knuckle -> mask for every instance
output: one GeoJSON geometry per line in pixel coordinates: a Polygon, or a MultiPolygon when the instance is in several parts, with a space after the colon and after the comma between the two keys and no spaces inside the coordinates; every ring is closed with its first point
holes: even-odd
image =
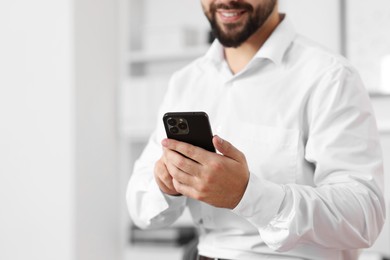
{"type": "Polygon", "coordinates": [[[213,161],[210,163],[210,167],[212,171],[219,171],[223,169],[223,164],[219,161],[213,161]]]}
{"type": "Polygon", "coordinates": [[[162,174],[163,170],[163,168],[161,164],[159,163],[155,163],[154,171],[154,175],[156,176],[160,176],[162,174]]]}
{"type": "Polygon", "coordinates": [[[165,150],[164,157],[165,162],[166,161],[170,161],[172,157],[172,152],[168,150],[166,152],[165,150]]]}
{"type": "Polygon", "coordinates": [[[177,164],[176,162],[178,168],[184,168],[186,165],[185,159],[183,158],[181,158],[177,160],[177,164]]]}
{"type": "Polygon", "coordinates": [[[181,184],[177,181],[175,180],[173,180],[172,185],[175,190],[179,193],[184,194],[184,191],[181,184]]]}
{"type": "Polygon", "coordinates": [[[177,192],[182,193],[182,191],[181,187],[178,182],[173,182],[172,184],[174,188],[177,192]]]}
{"type": "Polygon", "coordinates": [[[184,150],[185,155],[188,157],[192,158],[194,155],[194,148],[190,146],[186,146],[184,150]]]}
{"type": "Polygon", "coordinates": [[[165,183],[170,183],[172,180],[171,176],[168,174],[164,174],[162,177],[162,179],[164,182],[165,183]]]}
{"type": "Polygon", "coordinates": [[[175,178],[177,177],[178,173],[177,169],[175,167],[171,167],[173,168],[169,169],[169,172],[167,172],[166,177],[170,179],[172,179],[172,177],[175,178]]]}

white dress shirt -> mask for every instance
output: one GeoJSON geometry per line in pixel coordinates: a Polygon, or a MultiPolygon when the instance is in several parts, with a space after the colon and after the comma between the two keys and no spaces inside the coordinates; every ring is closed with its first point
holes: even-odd
{"type": "Polygon", "coordinates": [[[129,212],[135,224],[144,228],[157,228],[170,225],[181,215],[185,207],[189,207],[193,219],[200,232],[199,253],[205,256],[244,260],[267,259],[295,259],[348,260],[357,259],[358,249],[371,246],[380,232],[385,218],[385,209],[383,195],[383,175],[382,156],[376,124],[369,98],[358,74],[344,58],[333,54],[296,33],[286,17],[243,71],[233,75],[224,58],[222,46],[216,40],[206,55],[196,60],[172,76],[168,90],[160,110],[157,126],[140,158],[136,163],[128,188],[127,196],[129,212]],[[183,196],[175,197],[162,194],[153,177],[154,164],[162,155],[161,140],[166,137],[161,117],[164,113],[173,111],[204,111],[208,113],[214,133],[229,141],[246,155],[250,171],[250,179],[242,200],[233,210],[217,208],[183,196]]]}

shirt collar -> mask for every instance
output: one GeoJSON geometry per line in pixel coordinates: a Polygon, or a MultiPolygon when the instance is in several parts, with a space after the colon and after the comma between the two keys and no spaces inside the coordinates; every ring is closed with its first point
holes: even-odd
{"type": "Polygon", "coordinates": [[[216,38],[205,55],[205,58],[217,64],[221,64],[224,60],[224,48],[216,38]]]}
{"type": "Polygon", "coordinates": [[[291,21],[284,14],[284,18],[280,24],[276,27],[274,31],[259,50],[254,57],[257,58],[264,58],[268,59],[272,61],[276,64],[281,64],[283,58],[288,48],[292,42],[296,34],[295,30],[291,21]]]}
{"type": "MultiPolygon", "coordinates": [[[[254,56],[254,59],[268,59],[272,61],[276,64],[281,64],[284,55],[294,38],[296,34],[294,27],[291,21],[289,20],[285,14],[283,19],[263,45],[254,56]]],[[[217,64],[221,64],[224,60],[224,55],[223,46],[216,39],[212,44],[205,56],[207,59],[212,61],[217,64]]]]}

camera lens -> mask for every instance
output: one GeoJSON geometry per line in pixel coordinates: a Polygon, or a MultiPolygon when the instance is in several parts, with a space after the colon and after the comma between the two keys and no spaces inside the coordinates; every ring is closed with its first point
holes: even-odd
{"type": "Polygon", "coordinates": [[[182,122],[181,121],[178,125],[178,128],[182,130],[186,130],[188,126],[187,125],[186,123],[182,122]]]}
{"type": "Polygon", "coordinates": [[[173,134],[177,134],[179,131],[180,130],[176,127],[172,127],[168,130],[173,134]]]}
{"type": "Polygon", "coordinates": [[[172,118],[169,118],[167,121],[167,123],[171,126],[175,126],[177,123],[176,119],[172,118]]]}

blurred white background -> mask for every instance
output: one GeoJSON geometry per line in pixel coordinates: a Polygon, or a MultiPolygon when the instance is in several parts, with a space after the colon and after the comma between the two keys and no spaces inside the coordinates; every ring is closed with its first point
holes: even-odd
{"type": "Polygon", "coordinates": [[[54,259],[62,260],[81,259],[121,259],[119,207],[123,201],[119,194],[117,119],[117,88],[119,80],[118,1],[104,0],[54,0],[17,0],[13,1],[0,1],[0,192],[0,259],[5,260],[31,259],[35,260],[54,259]]]}
{"type": "MultiPolygon", "coordinates": [[[[2,0],[0,4],[0,260],[84,260],[181,259],[182,247],[158,246],[151,242],[145,245],[128,243],[132,236],[131,223],[126,210],[124,193],[134,160],[142,149],[157,119],[155,114],[172,72],[205,52],[207,48],[208,24],[201,11],[199,1],[167,0],[39,0],[35,1],[21,0],[8,1],[2,0]]],[[[370,92],[377,115],[385,156],[386,184],[389,184],[388,162],[390,158],[390,122],[389,69],[390,40],[386,29],[390,27],[390,2],[386,0],[365,1],[361,0],[280,0],[281,9],[289,14],[297,30],[335,51],[348,56],[360,70],[370,92]]],[[[387,223],[376,245],[364,254],[365,259],[380,259],[376,253],[390,255],[390,227],[387,223]]],[[[191,226],[189,218],[185,215],[178,225],[191,226]]]]}

